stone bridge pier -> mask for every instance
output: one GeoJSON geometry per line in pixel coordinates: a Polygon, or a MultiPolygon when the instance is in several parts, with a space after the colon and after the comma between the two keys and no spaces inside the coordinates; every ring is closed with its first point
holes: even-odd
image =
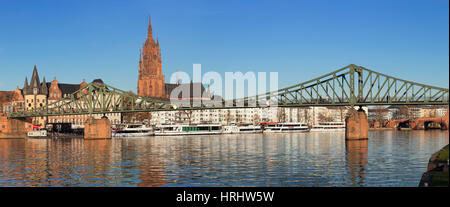
{"type": "Polygon", "coordinates": [[[84,138],[87,139],[111,139],[111,123],[109,119],[105,116],[104,116],[100,119],[95,119],[91,117],[86,121],[84,131],[84,138]]]}
{"type": "Polygon", "coordinates": [[[366,113],[361,107],[355,112],[350,114],[345,120],[346,124],[345,137],[346,140],[361,140],[368,139],[368,133],[369,125],[366,113]]]}
{"type": "Polygon", "coordinates": [[[31,122],[32,122],[31,118],[15,119],[9,119],[5,116],[0,116],[0,138],[10,138],[8,139],[15,138],[26,138],[27,136],[27,132],[32,130],[32,126],[31,122]]]}

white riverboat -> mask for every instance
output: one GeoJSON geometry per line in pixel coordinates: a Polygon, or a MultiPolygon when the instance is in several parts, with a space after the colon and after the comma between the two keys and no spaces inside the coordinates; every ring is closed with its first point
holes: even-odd
{"type": "Polygon", "coordinates": [[[203,124],[195,125],[197,124],[193,124],[189,125],[156,125],[154,132],[155,136],[167,136],[188,135],[203,135],[222,134],[223,130],[221,125],[209,124],[203,124]]]}
{"type": "Polygon", "coordinates": [[[47,137],[47,130],[34,130],[27,133],[28,138],[29,137],[34,138],[47,137]]]}
{"type": "Polygon", "coordinates": [[[303,132],[307,132],[309,131],[309,127],[304,123],[261,123],[262,127],[263,125],[264,133],[284,133],[303,132]]]}
{"type": "Polygon", "coordinates": [[[118,128],[112,129],[112,134],[111,132],[112,137],[143,137],[152,136],[154,135],[153,128],[147,126],[143,124],[127,124],[123,126],[118,128]]]}
{"type": "Polygon", "coordinates": [[[262,126],[246,125],[241,125],[239,126],[234,125],[230,126],[224,126],[223,129],[223,133],[226,134],[236,134],[253,133],[262,133],[263,131],[261,127],[262,126]]]}
{"type": "Polygon", "coordinates": [[[343,122],[321,122],[317,125],[313,125],[311,129],[312,132],[341,132],[345,131],[345,123],[343,122]]]}

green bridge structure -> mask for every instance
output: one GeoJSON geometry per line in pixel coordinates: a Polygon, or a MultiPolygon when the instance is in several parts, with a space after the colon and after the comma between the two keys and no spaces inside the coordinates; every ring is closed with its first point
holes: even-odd
{"type": "Polygon", "coordinates": [[[359,106],[382,105],[449,105],[449,89],[422,84],[397,78],[370,70],[364,67],[351,64],[342,68],[314,79],[274,91],[238,99],[228,100],[192,102],[188,105],[178,104],[167,99],[160,99],[138,96],[132,93],[121,90],[107,84],[93,82],[70,95],[50,104],[28,111],[20,111],[8,113],[8,119],[19,119],[29,117],[38,117],[95,114],[144,112],[182,110],[194,110],[240,108],[268,107],[270,103],[279,107],[337,106],[359,106]]]}

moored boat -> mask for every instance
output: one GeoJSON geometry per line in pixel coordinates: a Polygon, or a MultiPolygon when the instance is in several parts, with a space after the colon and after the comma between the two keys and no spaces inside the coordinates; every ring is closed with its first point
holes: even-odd
{"type": "Polygon", "coordinates": [[[27,135],[28,137],[35,138],[47,137],[47,130],[34,130],[27,133],[27,135]]]}
{"type": "Polygon", "coordinates": [[[343,122],[321,122],[317,125],[313,125],[311,129],[311,131],[318,132],[340,132],[345,131],[345,123],[343,122]]]}
{"type": "Polygon", "coordinates": [[[156,125],[154,132],[155,136],[166,136],[187,135],[205,135],[218,134],[222,134],[223,129],[221,125],[211,124],[203,124],[195,125],[197,124],[192,124],[190,125],[156,125]]]}
{"type": "Polygon", "coordinates": [[[253,133],[262,133],[263,131],[261,127],[262,126],[246,125],[241,125],[239,126],[234,125],[230,126],[224,126],[223,129],[223,133],[226,134],[236,134],[253,133]]]}
{"type": "Polygon", "coordinates": [[[112,137],[142,137],[153,136],[154,134],[153,129],[150,127],[145,126],[147,125],[141,124],[127,124],[122,127],[112,129],[112,134],[111,132],[112,137]]]}
{"type": "Polygon", "coordinates": [[[261,123],[262,127],[263,125],[264,133],[283,133],[302,132],[307,132],[309,131],[309,127],[304,123],[261,123]]]}

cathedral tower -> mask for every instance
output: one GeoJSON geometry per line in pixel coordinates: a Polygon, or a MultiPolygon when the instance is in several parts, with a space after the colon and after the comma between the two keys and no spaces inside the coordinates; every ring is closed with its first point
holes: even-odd
{"type": "Polygon", "coordinates": [[[139,59],[139,74],[137,91],[139,96],[144,96],[158,98],[167,98],[165,91],[165,78],[162,74],[161,49],[160,51],[158,39],[155,43],[152,33],[151,21],[149,17],[149,25],[147,34],[147,38],[143,46],[142,53],[140,50],[139,59]]]}

